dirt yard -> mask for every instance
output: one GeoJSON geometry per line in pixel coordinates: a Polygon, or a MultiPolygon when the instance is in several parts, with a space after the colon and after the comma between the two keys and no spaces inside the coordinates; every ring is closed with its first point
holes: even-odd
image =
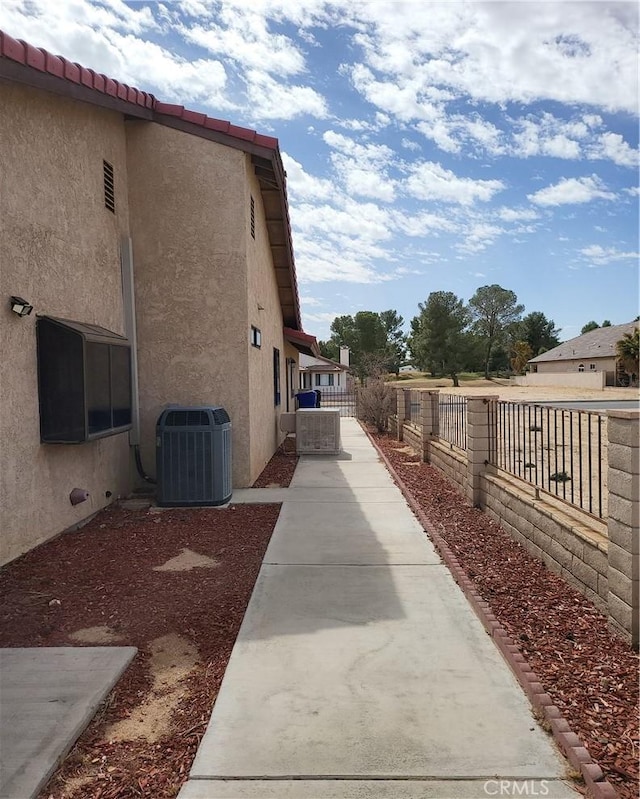
{"type": "Polygon", "coordinates": [[[508,379],[486,379],[460,380],[459,388],[454,388],[452,380],[448,378],[433,378],[422,377],[389,382],[392,387],[415,390],[424,389],[438,390],[443,393],[469,396],[486,395],[497,395],[499,399],[527,402],[576,399],[602,401],[607,400],[639,400],[640,390],[636,388],[605,388],[604,390],[569,388],[546,386],[516,386],[510,383],[508,379]]]}

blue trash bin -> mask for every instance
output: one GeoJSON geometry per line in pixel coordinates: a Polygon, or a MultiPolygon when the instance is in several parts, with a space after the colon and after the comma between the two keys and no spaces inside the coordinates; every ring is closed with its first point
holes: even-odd
{"type": "Polygon", "coordinates": [[[317,407],[317,399],[315,391],[309,390],[305,391],[298,392],[296,396],[297,404],[297,408],[313,408],[317,407]]]}

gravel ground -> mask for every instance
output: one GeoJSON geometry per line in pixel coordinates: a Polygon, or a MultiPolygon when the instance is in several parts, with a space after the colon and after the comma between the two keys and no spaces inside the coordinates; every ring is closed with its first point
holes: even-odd
{"type": "Polygon", "coordinates": [[[454,552],[459,562],[497,618],[518,645],[550,696],[623,799],[637,799],[640,743],[638,728],[638,655],[608,629],[606,618],[586,599],[560,577],[552,573],[480,510],[473,508],[441,473],[407,451],[405,445],[390,436],[371,433],[432,523],[454,552]]]}
{"type": "Polygon", "coordinates": [[[287,437],[283,442],[253,485],[254,488],[280,487],[287,487],[289,486],[298,461],[298,458],[295,452],[295,437],[287,437]]]}
{"type": "Polygon", "coordinates": [[[174,798],[187,777],[198,745],[203,734],[268,543],[279,514],[279,506],[244,505],[220,509],[127,510],[116,506],[106,509],[80,530],[64,534],[28,553],[0,570],[0,647],[117,644],[137,646],[140,651],[112,693],[40,795],[40,799],[120,799],[132,797],[174,798]]]}

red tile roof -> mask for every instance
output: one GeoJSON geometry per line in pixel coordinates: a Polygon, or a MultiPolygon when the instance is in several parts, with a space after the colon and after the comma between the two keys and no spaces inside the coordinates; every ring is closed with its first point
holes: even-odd
{"type": "MultiPolygon", "coordinates": [[[[290,257],[290,274],[294,300],[296,325],[301,329],[299,297],[295,267],[286,186],[286,175],[279,151],[278,139],[258,133],[254,130],[246,128],[187,109],[180,105],[161,102],[152,94],[135,88],[60,56],[53,55],[42,48],[38,48],[22,40],[17,40],[0,30],[0,59],[4,58],[48,76],[62,80],[70,87],[74,84],[95,93],[95,102],[100,102],[99,97],[112,98],[131,107],[125,112],[163,124],[170,124],[167,118],[172,118],[194,126],[189,132],[198,135],[198,130],[215,132],[229,138],[225,143],[253,153],[259,148],[271,161],[280,186],[284,210],[283,219],[290,257]]],[[[82,99],[93,100],[90,94],[82,99]]]]}
{"type": "Polygon", "coordinates": [[[191,111],[180,105],[161,102],[152,94],[142,91],[60,56],[55,56],[42,48],[38,48],[22,40],[15,39],[4,32],[0,30],[0,56],[72,83],[83,85],[98,92],[164,115],[175,117],[202,127],[220,132],[238,139],[272,150],[278,150],[278,139],[258,133],[254,130],[234,125],[227,121],[211,118],[202,113],[191,111]]]}

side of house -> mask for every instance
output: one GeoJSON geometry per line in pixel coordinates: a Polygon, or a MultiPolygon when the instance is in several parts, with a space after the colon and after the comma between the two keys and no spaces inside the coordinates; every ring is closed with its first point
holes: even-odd
{"type": "MultiPolygon", "coordinates": [[[[346,362],[339,363],[330,359],[319,356],[314,357],[302,354],[300,360],[300,390],[313,390],[318,389],[322,393],[329,393],[333,395],[352,392],[353,388],[352,378],[349,373],[348,356],[348,350],[346,350],[346,362]]],[[[340,355],[344,357],[345,347],[340,355]]]]}
{"type": "Polygon", "coordinates": [[[89,516],[119,496],[128,494],[138,479],[132,447],[138,445],[145,472],[155,474],[155,423],[166,404],[223,405],[232,419],[233,486],[250,486],[284,437],[277,424],[298,381],[298,353],[318,351],[314,338],[302,333],[284,173],[276,139],[158,101],[154,97],[0,33],[1,168],[5,190],[0,192],[3,310],[0,321],[5,353],[0,411],[1,562],[5,562],[89,516]],[[66,438],[41,436],[42,409],[53,401],[39,385],[45,372],[56,385],[59,422],[71,406],[80,413],[82,431],[66,438]],[[37,329],[43,330],[42,317],[55,317],[62,336],[73,340],[81,373],[74,374],[66,352],[52,361],[55,346],[37,349],[37,329]],[[20,317],[9,309],[10,296],[23,296],[35,307],[32,316],[20,317]],[[74,488],[82,488],[84,500],[73,506],[69,497],[74,488]]]}
{"type": "Polygon", "coordinates": [[[126,175],[126,134],[121,114],[11,82],[1,81],[0,164],[3,177],[0,204],[1,295],[4,307],[0,316],[3,361],[0,410],[0,531],[0,558],[3,563],[100,509],[114,497],[129,492],[132,483],[127,432],[78,444],[41,444],[36,339],[36,313],[92,323],[124,335],[119,242],[129,227],[127,195],[122,192],[114,214],[104,207],[103,159],[108,159],[119,176],[126,175]],[[21,318],[8,309],[11,294],[27,298],[36,312],[21,318]],[[89,491],[89,500],[74,507],[68,498],[74,487],[89,491]]]}
{"type": "Polygon", "coordinates": [[[631,322],[626,324],[600,328],[569,340],[529,361],[529,375],[525,378],[519,378],[516,383],[526,385],[564,385],[589,388],[602,388],[616,385],[619,372],[617,368],[616,344],[627,333],[632,333],[637,323],[631,322]]]}

